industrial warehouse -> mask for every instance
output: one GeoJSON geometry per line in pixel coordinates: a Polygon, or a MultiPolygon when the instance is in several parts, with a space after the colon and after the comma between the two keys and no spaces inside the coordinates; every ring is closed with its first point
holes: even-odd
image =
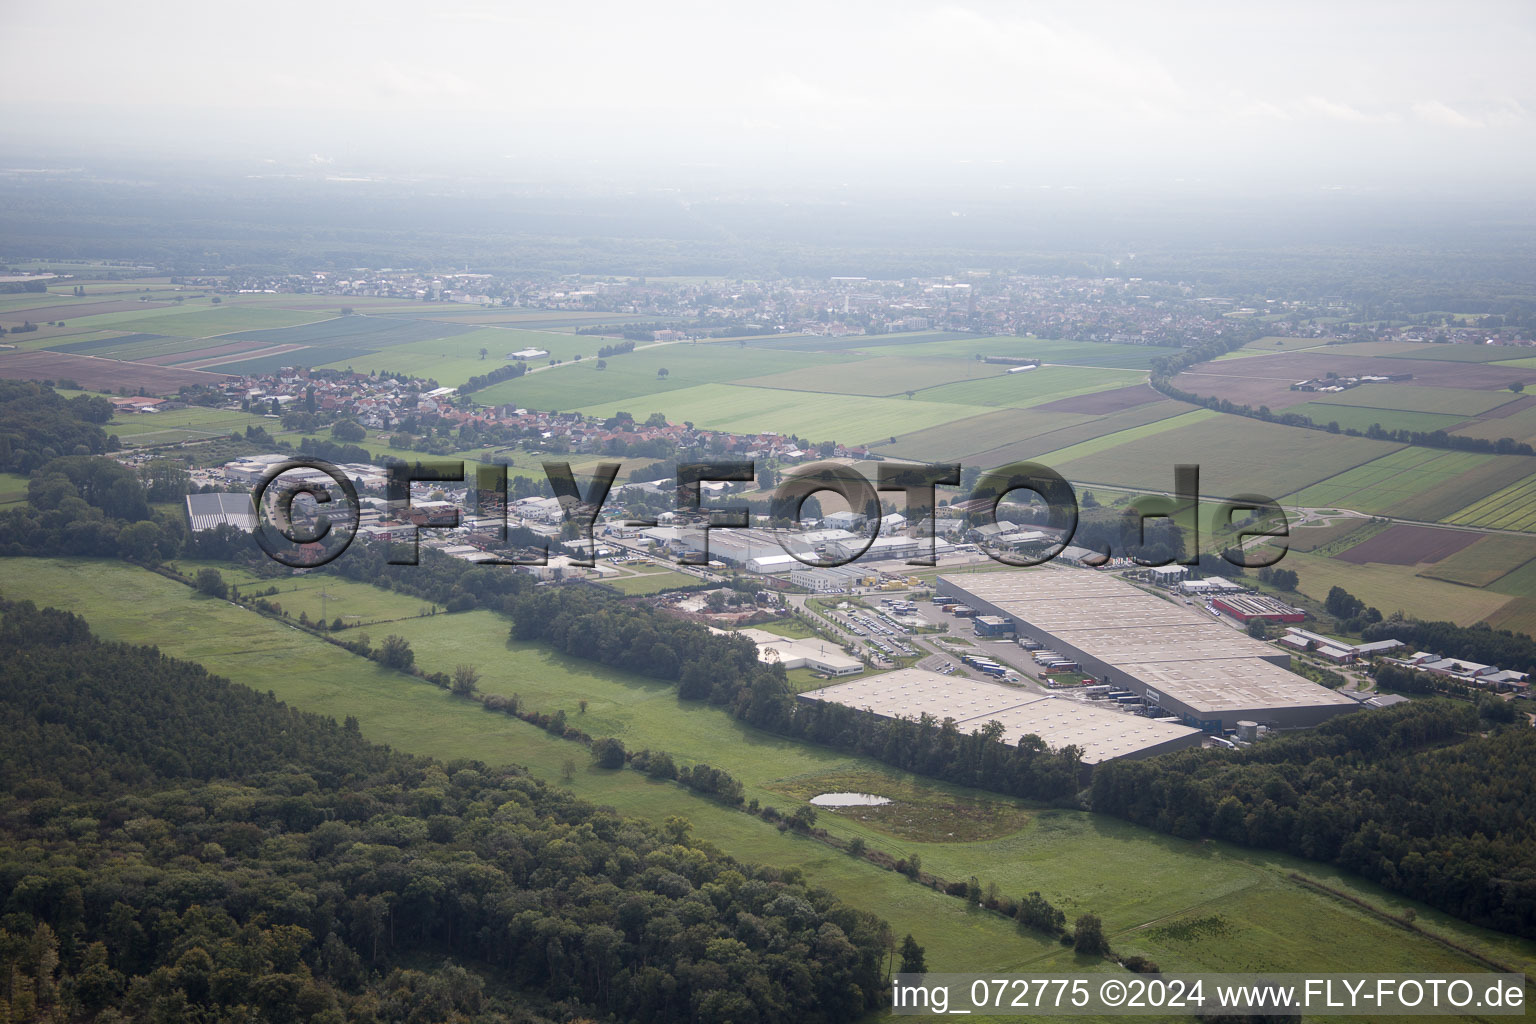
{"type": "Polygon", "coordinates": [[[1198,729],[1232,731],[1240,720],[1255,722],[1277,729],[1309,727],[1359,706],[1352,700],[1289,671],[1289,655],[1220,624],[1191,608],[1144,592],[1123,581],[1095,571],[1048,566],[1035,569],[938,577],[938,593],[953,597],[980,613],[1010,621],[1017,637],[1039,643],[1078,663],[1083,672],[1139,695],[1146,702],[1198,729]]]}
{"type": "Polygon", "coordinates": [[[963,734],[977,731],[993,720],[1004,726],[1004,740],[1014,744],[1027,735],[1035,735],[1055,750],[1072,744],[1082,750],[1082,763],[1088,767],[1116,758],[1143,758],[1202,744],[1203,732],[1171,721],[1159,721],[1063,697],[1039,694],[1003,684],[944,675],[911,667],[799,694],[801,700],[834,702],[888,718],[917,719],[926,713],[940,721],[952,717],[963,734]]]}

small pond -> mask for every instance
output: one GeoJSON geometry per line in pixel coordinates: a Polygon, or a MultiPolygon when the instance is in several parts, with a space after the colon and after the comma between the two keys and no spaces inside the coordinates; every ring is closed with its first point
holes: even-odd
{"type": "Polygon", "coordinates": [[[821,794],[811,798],[809,802],[815,806],[828,807],[877,806],[891,803],[888,798],[872,794],[853,792],[834,792],[821,794]]]}

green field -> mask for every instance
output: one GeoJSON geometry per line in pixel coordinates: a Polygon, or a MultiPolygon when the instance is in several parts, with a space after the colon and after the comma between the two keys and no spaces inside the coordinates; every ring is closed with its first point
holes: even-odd
{"type": "Polygon", "coordinates": [[[987,467],[1000,466],[1014,461],[1031,460],[1104,437],[1143,428],[1196,411],[1187,404],[1164,400],[1141,405],[1102,416],[1087,416],[1082,414],[1054,413],[1025,410],[1015,415],[1048,416],[1058,425],[1027,434],[1015,434],[1013,439],[999,445],[995,436],[974,438],[977,443],[986,442],[987,446],[974,454],[968,454],[966,459],[987,467]]]}
{"type": "Polygon", "coordinates": [[[1034,339],[1009,336],[997,337],[965,337],[948,340],[911,343],[884,352],[879,336],[867,339],[860,348],[880,355],[893,354],[915,357],[939,356],[973,358],[977,355],[1034,358],[1048,364],[1058,364],[1148,370],[1154,361],[1177,350],[1160,347],[1034,339]]]}
{"type": "Polygon", "coordinates": [[[1387,443],[1335,435],[1202,411],[1153,425],[1163,429],[1105,448],[1099,441],[1048,456],[1049,464],[1068,479],[1136,489],[1165,490],[1171,489],[1174,464],[1198,464],[1201,469],[1201,488],[1205,493],[1228,494],[1246,493],[1273,496],[1289,493],[1385,454],[1394,448],[1387,443]],[[1086,447],[1088,453],[1071,458],[1086,447]]]}
{"type": "Polygon", "coordinates": [[[949,461],[964,460],[977,453],[1047,435],[1077,424],[1104,422],[1082,414],[1066,414],[1014,409],[1003,409],[900,435],[888,452],[899,457],[928,461],[949,461]]]}
{"type": "MultiPolygon", "coordinates": [[[[1288,880],[1297,869],[1397,912],[1411,905],[1326,867],[1213,842],[1190,843],[1084,813],[1046,810],[913,778],[877,765],[747,730],[719,709],[679,703],[669,687],[506,641],[506,621],[486,611],[399,623],[426,668],[442,671],[467,660],[481,666],[485,691],[518,693],[536,708],[566,707],[573,723],[597,736],[612,730],[632,746],[649,744],[726,767],[784,810],[798,803],[790,794],[845,783],[852,773],[876,793],[885,788],[933,810],[926,827],[991,836],[976,842],[925,842],[837,813],[823,813],[817,824],[899,854],[920,851],[925,868],[947,877],[996,881],[1007,893],[1038,889],[1073,916],[1088,909],[1102,916],[1117,950],[1142,953],[1173,969],[1335,969],[1342,961],[1359,970],[1475,969],[1463,956],[1288,880]],[[1214,916],[1222,920],[1207,936],[1178,924],[1214,916]]],[[[322,714],[357,714],[366,735],[409,751],[523,764],[553,781],[568,758],[578,765],[571,785],[578,793],[655,820],[679,813],[693,821],[697,834],[748,860],[803,868],[811,881],[889,919],[899,935],[910,930],[928,947],[929,966],[939,970],[1084,969],[1070,951],[888,872],[631,772],[603,772],[588,767],[581,748],[362,660],[302,633],[127,565],[17,559],[9,563],[2,592],[82,611],[105,637],[157,642],[166,654],[198,659],[216,671],[322,714]]],[[[1536,945],[1474,929],[1419,906],[1419,923],[1529,971],[1536,965],[1536,945]]]]}
{"type": "Polygon", "coordinates": [[[1099,367],[1046,366],[1027,372],[993,374],[983,379],[965,381],[929,388],[918,393],[918,400],[982,406],[1025,407],[1075,395],[1127,386],[1146,380],[1145,375],[1133,370],[1104,369],[1099,367]]]}
{"type": "Polygon", "coordinates": [[[1536,530],[1536,475],[1524,479],[1471,504],[1447,518],[1447,522],[1488,528],[1529,531],[1536,530]]]}
{"type": "Polygon", "coordinates": [[[986,364],[971,359],[949,358],[912,358],[904,356],[877,356],[859,361],[817,365],[800,370],[744,378],[736,382],[745,385],[793,390],[874,396],[896,396],[910,391],[920,393],[952,382],[991,379],[1006,373],[1006,367],[986,364]]]}
{"type": "MultiPolygon", "coordinates": [[[[484,404],[514,403],[528,408],[564,410],[626,400],[638,401],[652,395],[701,385],[731,382],[742,378],[792,372],[843,363],[847,356],[744,348],[725,344],[666,344],[606,358],[606,369],[597,369],[595,352],[599,345],[612,344],[608,339],[582,338],[587,343],[584,360],[498,384],[475,394],[476,400],[484,404]],[[665,378],[658,372],[667,369],[665,378]]],[[[663,408],[659,403],[651,403],[648,412],[663,408]]],[[[668,414],[675,423],[680,417],[668,414]]]]}
{"type": "Polygon", "coordinates": [[[1051,450],[1047,453],[1049,461],[1054,466],[1116,449],[1120,446],[1155,436],[1168,431],[1177,430],[1218,417],[1219,413],[1203,409],[1192,409],[1173,416],[1113,432],[1103,432],[1089,439],[1051,450]]]}
{"type": "Polygon", "coordinates": [[[153,413],[120,413],[102,428],[109,434],[116,435],[125,446],[155,445],[184,440],[228,435],[235,432],[243,432],[247,426],[260,426],[275,434],[279,432],[279,421],[267,419],[261,414],[232,410],[189,406],[185,408],[153,413]]]}
{"type": "Polygon", "coordinates": [[[605,584],[628,596],[637,596],[657,593],[661,591],[684,587],[699,587],[704,585],[698,577],[673,571],[656,572],[604,580],[605,584]]]}
{"type": "Polygon", "coordinates": [[[1536,406],[1514,412],[1508,416],[1475,420],[1453,431],[1456,435],[1481,438],[1494,441],[1507,437],[1519,442],[1530,443],[1536,439],[1536,406]]]}
{"type": "Polygon", "coordinates": [[[1485,619],[1511,600],[1508,595],[1418,576],[1414,565],[1355,564],[1317,555],[1292,551],[1284,559],[1280,567],[1296,571],[1300,580],[1297,590],[1321,603],[1332,587],[1339,586],[1389,617],[1395,611],[1430,621],[1452,621],[1462,625],[1470,625],[1485,619]]]}
{"type": "Polygon", "coordinates": [[[147,333],[195,339],[251,330],[286,328],[307,324],[326,317],[322,311],[309,312],[273,309],[230,302],[214,306],[201,302],[187,302],[178,307],[103,314],[79,319],[78,323],[95,329],[113,327],[138,333],[147,333]]]}
{"type": "Polygon", "coordinates": [[[1287,496],[1284,504],[1302,507],[1342,507],[1371,514],[1385,513],[1406,501],[1496,458],[1492,455],[1410,447],[1401,449],[1328,478],[1317,484],[1287,496]]]}
{"type": "MultiPolygon", "coordinates": [[[[1464,549],[1422,570],[1419,575],[1474,587],[1487,587],[1506,575],[1516,571],[1536,557],[1536,539],[1514,536],[1489,535],[1483,537],[1464,549]]],[[[1500,592],[1510,592],[1500,588],[1500,592]]]]}
{"type": "Polygon", "coordinates": [[[29,479],[26,475],[9,473],[0,473],[0,506],[26,501],[29,479]]]}
{"type": "MultiPolygon", "coordinates": [[[[773,432],[796,435],[814,441],[835,440],[849,445],[883,441],[896,434],[971,416],[986,410],[976,407],[888,398],[831,395],[706,383],[645,400],[657,406],[671,422],[692,422],[696,427],[744,433],[773,432]]],[[[623,406],[610,402],[575,410],[587,415],[608,416],[623,406]]]]}
{"type": "Polygon", "coordinates": [[[1386,431],[1404,430],[1428,433],[1438,430],[1449,430],[1467,419],[1463,415],[1430,413],[1311,402],[1288,408],[1284,411],[1310,417],[1318,426],[1325,426],[1334,421],[1342,429],[1353,429],[1364,432],[1376,424],[1386,431]]]}
{"type": "Polygon", "coordinates": [[[1520,397],[1512,392],[1412,385],[1400,383],[1374,383],[1347,390],[1341,393],[1316,395],[1309,403],[1444,414],[1459,414],[1464,417],[1485,413],[1520,397]]]}

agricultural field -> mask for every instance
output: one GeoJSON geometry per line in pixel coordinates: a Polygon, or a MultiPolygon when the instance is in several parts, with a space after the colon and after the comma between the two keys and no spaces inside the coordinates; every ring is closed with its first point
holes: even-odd
{"type": "Polygon", "coordinates": [[[1043,411],[1090,414],[1100,416],[1162,401],[1164,397],[1146,383],[1082,394],[1045,403],[1040,406],[1043,411]]]}
{"type": "Polygon", "coordinates": [[[1298,414],[1308,417],[1321,427],[1334,422],[1342,429],[1366,432],[1374,425],[1388,431],[1404,430],[1428,433],[1438,430],[1448,430],[1466,421],[1465,416],[1362,407],[1318,402],[1310,402],[1288,408],[1285,412],[1298,414]]]}
{"type": "Polygon", "coordinates": [[[980,452],[1045,436],[1073,425],[1091,422],[1088,416],[1063,414],[1051,415],[1035,410],[1006,409],[990,412],[941,425],[898,435],[896,444],[889,446],[888,453],[899,457],[927,461],[977,461],[974,457],[980,452]]]}
{"type": "Polygon", "coordinates": [[[1277,497],[1361,464],[1393,450],[1392,444],[1210,413],[1197,417],[1192,413],[1142,429],[1154,431],[1111,446],[1095,440],[1049,456],[1050,465],[1071,480],[1158,491],[1171,489],[1174,464],[1199,464],[1202,492],[1222,494],[1252,493],[1277,497]]]}
{"type": "MultiPolygon", "coordinates": [[[[776,431],[816,441],[835,440],[852,445],[884,441],[899,433],[936,425],[986,412],[984,408],[903,399],[829,395],[707,383],[667,394],[661,410],[672,422],[689,421],[699,427],[746,433],[776,431]]],[[[587,415],[608,416],[622,406],[610,402],[575,410],[587,415]]]]}
{"type": "Polygon", "coordinates": [[[1386,530],[1338,552],[1334,558],[1357,565],[1371,563],[1398,565],[1421,565],[1437,563],[1458,553],[1480,539],[1475,532],[1410,525],[1395,525],[1386,530]]]}
{"type": "MultiPolygon", "coordinates": [[[[1050,364],[1130,369],[1148,371],[1155,360],[1169,354],[1175,350],[1160,347],[1035,339],[1010,336],[996,337],[977,337],[973,335],[961,335],[947,340],[919,338],[902,344],[899,355],[913,357],[941,356],[974,359],[976,355],[1032,358],[1050,364]]],[[[877,354],[884,345],[881,335],[864,339],[864,348],[877,354]]]]}
{"type": "Polygon", "coordinates": [[[1419,571],[1420,575],[1473,587],[1486,587],[1519,570],[1527,563],[1536,558],[1536,538],[1496,535],[1481,535],[1470,546],[1419,571]]]}
{"type": "Polygon", "coordinates": [[[1310,402],[1317,404],[1457,415],[1463,418],[1484,414],[1515,401],[1520,401],[1522,397],[1512,392],[1422,385],[1413,387],[1411,382],[1364,384],[1340,393],[1328,394],[1306,393],[1310,402]]]}
{"type": "Polygon", "coordinates": [[[1447,522],[1464,525],[1507,530],[1536,531],[1536,476],[1525,478],[1471,504],[1446,518],[1447,522]]]}
{"type": "Polygon", "coordinates": [[[1508,386],[1527,383],[1528,372],[1498,364],[1342,355],[1331,349],[1313,349],[1279,354],[1198,364],[1175,377],[1174,386],[1196,394],[1216,396],[1257,408],[1263,404],[1278,411],[1310,401],[1341,401],[1345,404],[1368,404],[1357,397],[1360,393],[1385,393],[1413,389],[1428,389],[1432,395],[1445,390],[1486,392],[1481,409],[1433,407],[1439,398],[1393,395],[1392,407],[1431,412],[1485,411],[1517,398],[1508,386]],[[1411,373],[1409,380],[1363,386],[1333,396],[1290,390],[1294,382],[1331,373],[1340,376],[1411,373]]]}
{"type": "Polygon", "coordinates": [[[1497,414],[1480,417],[1453,430],[1453,434],[1495,441],[1507,437],[1515,441],[1529,444],[1536,440],[1536,399],[1525,398],[1496,410],[1497,414]]]}
{"type": "Polygon", "coordinates": [[[929,388],[918,392],[917,400],[983,406],[1025,407],[1082,393],[1122,388],[1144,380],[1139,372],[1093,367],[1044,366],[1024,373],[994,373],[983,379],[962,381],[929,388]]]}
{"type": "MultiPolygon", "coordinates": [[[[597,736],[612,731],[632,747],[648,745],[728,768],[756,795],[788,811],[808,791],[857,779],[862,788],[920,804],[923,821],[880,822],[823,812],[817,824],[900,856],[920,851],[926,869],[954,879],[974,875],[1011,893],[1039,889],[1072,916],[1090,910],[1102,916],[1115,948],[1138,952],[1177,970],[1323,969],[1345,958],[1359,970],[1477,969],[1467,960],[1421,935],[1404,931],[1287,878],[1296,870],[1397,913],[1413,905],[1328,867],[1220,843],[1184,841],[1088,814],[1042,808],[919,779],[874,764],[745,729],[719,709],[680,703],[665,685],[506,642],[506,622],[487,611],[400,623],[424,667],[443,672],[466,660],[480,666],[486,692],[515,692],[540,711],[564,707],[574,723],[597,736]]],[[[678,813],[691,821],[696,834],[745,859],[803,869],[809,880],[889,919],[898,934],[912,931],[927,948],[931,970],[1000,970],[1072,968],[1072,952],[889,872],[632,772],[592,769],[580,747],[343,652],[312,637],[122,563],[66,562],[14,559],[0,591],[83,612],[106,638],[156,642],[169,655],[199,659],[213,671],[266,690],[307,711],[357,716],[366,736],[412,752],[526,764],[538,776],[558,783],[568,760],[576,766],[567,784],[580,795],[656,820],[678,813]]],[[[1527,971],[1536,966],[1534,945],[1467,926],[1417,906],[1420,924],[1527,971]]]]}
{"type": "Polygon", "coordinates": [[[1483,621],[1510,601],[1509,595],[1427,578],[1419,574],[1415,565],[1354,564],[1336,559],[1292,551],[1285,556],[1282,567],[1298,572],[1298,591],[1319,602],[1323,601],[1332,587],[1339,586],[1389,616],[1395,611],[1430,621],[1452,621],[1464,626],[1483,621]]]}
{"type": "MultiPolygon", "coordinates": [[[[1195,411],[1191,406],[1166,399],[1098,417],[1058,413],[1051,414],[1046,428],[1013,435],[1013,439],[998,444],[995,435],[975,436],[972,447],[983,442],[989,446],[968,455],[965,460],[990,468],[1016,461],[1033,460],[1048,452],[1056,452],[1109,435],[1145,428],[1195,411]]],[[[1036,417],[1046,415],[1041,406],[1016,412],[1012,415],[1036,417]]]]}
{"type": "Polygon", "coordinates": [[[1522,474],[1518,457],[1429,448],[1402,448],[1286,496],[1284,504],[1305,508],[1349,508],[1371,514],[1396,514],[1413,519],[1439,519],[1456,522],[1451,514],[1467,502],[1468,487],[1487,484],[1487,477],[1498,479],[1508,473],[1522,474]]]}
{"type": "MultiPolygon", "coordinates": [[[[845,363],[847,358],[825,354],[748,349],[718,344],[663,343],[607,358],[605,369],[597,369],[595,352],[601,339],[582,338],[584,359],[491,386],[474,395],[481,404],[514,403],[528,408],[566,410],[605,402],[638,401],[652,395],[705,384],[737,382],[742,378],[799,371],[845,363]]],[[[664,411],[673,422],[689,418],[674,413],[661,401],[649,403],[643,415],[638,408],[625,410],[641,416],[656,411],[664,411]]]]}
{"type": "Polygon", "coordinates": [[[130,393],[169,394],[186,385],[199,384],[217,385],[228,379],[222,374],[52,352],[46,349],[0,352],[0,378],[41,381],[72,381],[87,390],[111,393],[126,388],[130,393]]]}
{"type": "Polygon", "coordinates": [[[27,322],[40,323],[47,321],[79,319],[132,312],[151,311],[171,304],[166,302],[151,303],[134,300],[84,301],[65,296],[50,296],[41,306],[36,293],[20,296],[8,296],[6,303],[0,306],[0,322],[9,327],[27,322]]]}
{"type": "Polygon", "coordinates": [[[165,444],[180,441],[225,436],[235,432],[243,432],[247,426],[261,426],[276,434],[278,421],[265,419],[262,415],[243,411],[188,406],[184,408],[152,413],[119,413],[102,428],[109,434],[116,435],[125,447],[165,444]]]}
{"type": "Polygon", "coordinates": [[[120,326],[138,333],[163,335],[198,339],[254,330],[290,328],[334,318],[335,313],[299,312],[230,303],[213,306],[185,304],[175,310],[160,310],[151,315],[96,317],[81,322],[93,326],[120,326]]]}
{"type": "Polygon", "coordinates": [[[798,370],[740,379],[736,383],[757,387],[876,396],[896,396],[912,391],[924,395],[931,389],[955,382],[996,378],[1007,373],[1005,367],[981,363],[970,359],[916,358],[880,355],[854,362],[824,363],[798,370]]]}
{"type": "Polygon", "coordinates": [[[698,577],[674,571],[662,571],[607,579],[603,582],[626,596],[638,596],[658,593],[662,591],[688,587],[705,587],[698,577]]]}
{"type": "MultiPolygon", "coordinates": [[[[1354,518],[1345,518],[1328,521],[1325,525],[1291,525],[1288,547],[1291,551],[1310,552],[1344,542],[1354,534],[1361,541],[1373,530],[1374,525],[1371,521],[1354,518]]],[[[1348,543],[1356,543],[1352,538],[1348,543]]]]}

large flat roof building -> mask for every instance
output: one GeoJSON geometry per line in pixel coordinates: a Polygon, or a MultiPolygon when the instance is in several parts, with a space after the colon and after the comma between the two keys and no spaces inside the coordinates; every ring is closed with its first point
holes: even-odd
{"type": "Polygon", "coordinates": [[[1307,727],[1358,707],[1355,701],[1288,671],[1289,655],[1212,620],[1207,614],[1145,592],[1113,576],[1091,570],[1044,566],[1016,571],[940,576],[937,589],[986,614],[1011,618],[1020,637],[1032,639],[1077,661],[1086,673],[1136,693],[1190,725],[1204,729],[1232,730],[1241,719],[1281,728],[1307,727]]]}
{"type": "Polygon", "coordinates": [[[992,720],[1004,726],[1004,740],[1015,744],[1025,735],[1034,735],[1056,750],[1073,744],[1083,750],[1083,763],[1089,766],[1119,757],[1142,758],[1201,744],[1204,735],[1198,730],[1181,724],[1160,721],[1070,698],[1039,694],[1012,686],[909,668],[871,676],[800,694],[802,700],[830,701],[889,718],[916,719],[926,713],[941,721],[952,717],[962,733],[976,732],[992,720]]]}
{"type": "Polygon", "coordinates": [[[218,492],[216,493],[188,494],[186,500],[190,528],[194,533],[214,529],[222,525],[230,525],[246,532],[252,532],[257,524],[251,497],[248,493],[232,492],[218,492]]]}
{"type": "Polygon", "coordinates": [[[840,649],[819,638],[793,639],[756,628],[741,629],[733,633],[712,628],[712,632],[724,635],[739,635],[751,640],[757,647],[759,661],[766,664],[780,664],[787,670],[806,668],[831,676],[853,675],[863,671],[865,666],[860,660],[847,655],[840,649]]]}

